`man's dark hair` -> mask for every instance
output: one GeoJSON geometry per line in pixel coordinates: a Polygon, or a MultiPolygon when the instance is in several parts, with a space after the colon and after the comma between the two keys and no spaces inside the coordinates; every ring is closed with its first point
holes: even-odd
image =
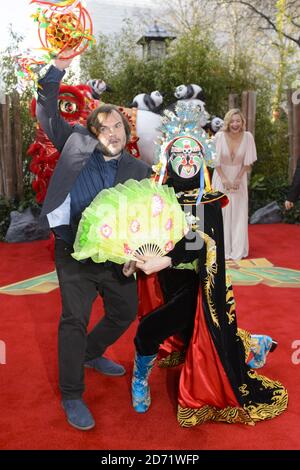
{"type": "Polygon", "coordinates": [[[107,104],[106,105],[102,105],[94,110],[87,118],[87,127],[90,132],[95,135],[98,136],[103,121],[114,111],[119,114],[124,126],[126,135],[126,144],[129,142],[131,129],[128,121],[124,115],[116,106],[107,104]]]}

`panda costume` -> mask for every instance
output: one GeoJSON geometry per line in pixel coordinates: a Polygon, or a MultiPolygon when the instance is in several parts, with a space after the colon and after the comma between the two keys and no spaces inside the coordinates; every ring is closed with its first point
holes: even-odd
{"type": "Polygon", "coordinates": [[[205,108],[205,96],[203,90],[199,85],[193,84],[185,85],[183,84],[176,87],[174,94],[175,98],[178,100],[167,107],[166,109],[170,111],[174,112],[178,103],[185,103],[194,107],[202,113],[199,116],[200,121],[200,125],[203,129],[207,126],[209,115],[205,108]]]}
{"type": "MultiPolygon", "coordinates": [[[[204,157],[204,139],[194,135],[173,136],[168,145],[164,146],[162,162],[167,160],[163,183],[173,187],[182,207],[188,207],[190,212],[191,229],[188,235],[180,241],[168,255],[172,261],[172,267],[151,276],[139,275],[138,284],[140,304],[139,313],[140,321],[134,341],[136,349],[132,382],[132,401],[135,411],[142,413],[148,411],[151,401],[148,379],[156,360],[163,368],[183,363],[180,375],[177,419],[181,426],[188,427],[208,421],[224,421],[228,423],[238,423],[253,424],[258,421],[275,417],[287,408],[287,391],[280,383],[258,375],[245,361],[251,349],[251,334],[237,327],[234,298],[231,285],[225,270],[222,208],[228,201],[227,196],[211,188],[204,157]],[[187,245],[192,242],[192,249],[187,245]]],[[[272,347],[272,339],[262,335],[258,340],[261,346],[260,355],[266,355],[272,347]]],[[[162,163],[157,168],[162,177],[162,163]]]]}
{"type": "Polygon", "coordinates": [[[200,100],[205,103],[205,96],[203,90],[199,85],[193,84],[185,85],[183,84],[176,87],[174,95],[178,100],[181,100],[186,99],[184,100],[196,99],[200,100]]]}
{"type": "Polygon", "coordinates": [[[157,90],[155,91],[154,91],[149,94],[142,93],[135,96],[132,103],[131,103],[130,107],[135,107],[139,109],[140,110],[144,110],[154,112],[158,112],[159,108],[160,109],[163,102],[163,97],[160,92],[157,90]]]}
{"type": "Polygon", "coordinates": [[[210,136],[214,136],[218,131],[222,129],[224,122],[224,120],[216,116],[213,116],[207,123],[204,127],[204,129],[208,134],[210,136]]]}
{"type": "Polygon", "coordinates": [[[96,79],[90,79],[89,81],[88,79],[87,85],[90,87],[92,96],[94,99],[99,100],[101,96],[105,91],[108,92],[112,92],[112,88],[102,80],[96,79]]]}

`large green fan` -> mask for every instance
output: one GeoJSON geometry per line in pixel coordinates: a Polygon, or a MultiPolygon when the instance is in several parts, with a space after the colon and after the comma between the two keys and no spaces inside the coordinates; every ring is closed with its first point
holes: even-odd
{"type": "Polygon", "coordinates": [[[174,245],[184,236],[188,229],[184,214],[178,202],[173,188],[158,185],[152,180],[146,179],[141,181],[129,180],[123,184],[118,184],[116,187],[102,190],[85,210],[82,215],[75,241],[73,257],[77,260],[91,258],[95,262],[111,261],[121,264],[134,258],[135,253],[151,256],[163,256],[173,249],[174,245]]]}

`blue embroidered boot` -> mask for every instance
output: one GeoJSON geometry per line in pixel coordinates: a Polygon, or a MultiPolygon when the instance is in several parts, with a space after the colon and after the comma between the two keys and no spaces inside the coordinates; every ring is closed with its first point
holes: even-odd
{"type": "Polygon", "coordinates": [[[140,413],[143,413],[147,411],[151,403],[150,390],[148,383],[148,379],[155,362],[156,355],[143,356],[136,352],[133,371],[132,386],[132,403],[135,410],[140,413]]]}
{"type": "Polygon", "coordinates": [[[252,368],[257,369],[262,367],[265,365],[267,356],[269,352],[273,352],[277,346],[277,342],[273,340],[270,336],[264,335],[251,335],[251,344],[250,349],[253,355],[252,359],[247,364],[252,368]]]}

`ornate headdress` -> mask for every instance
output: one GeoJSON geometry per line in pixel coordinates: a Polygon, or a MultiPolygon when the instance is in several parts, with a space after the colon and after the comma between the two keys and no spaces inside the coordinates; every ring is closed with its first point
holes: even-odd
{"type": "Polygon", "coordinates": [[[168,164],[171,164],[174,171],[182,178],[189,178],[194,176],[199,173],[199,193],[196,204],[200,203],[204,190],[210,190],[210,180],[207,166],[214,167],[215,153],[215,147],[213,141],[200,126],[200,123],[203,112],[193,105],[185,102],[179,102],[176,106],[175,113],[165,109],[161,125],[159,129],[162,135],[155,145],[155,162],[153,169],[157,175],[156,178],[159,184],[163,184],[166,175],[168,164]]]}

